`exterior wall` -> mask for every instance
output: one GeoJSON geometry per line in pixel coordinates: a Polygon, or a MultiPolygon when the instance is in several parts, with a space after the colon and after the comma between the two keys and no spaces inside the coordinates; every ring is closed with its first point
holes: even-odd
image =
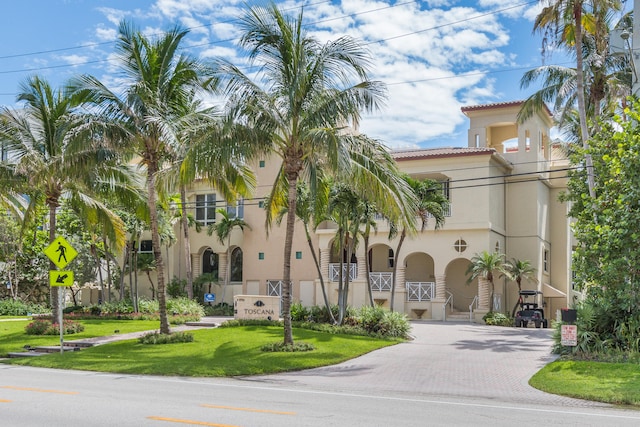
{"type": "MultiPolygon", "coordinates": [[[[477,309],[480,288],[477,279],[469,284],[465,273],[474,254],[484,251],[499,251],[508,257],[530,260],[538,272],[538,283],[523,283],[523,288],[545,290],[550,286],[560,292],[545,297],[548,318],[558,308],[569,304],[562,294],[570,295],[570,253],[571,241],[566,207],[557,197],[566,186],[566,180],[558,179],[566,162],[560,158],[550,159],[552,152],[548,142],[550,119],[542,114],[520,125],[515,120],[519,107],[516,102],[463,109],[470,120],[468,148],[413,150],[394,153],[400,170],[417,179],[429,178],[448,182],[451,210],[442,228],[435,231],[433,221],[429,221],[425,230],[407,238],[400,249],[394,309],[405,313],[412,318],[439,319],[452,311],[468,312],[472,302],[477,309]],[[543,271],[543,256],[545,249],[550,254],[548,273],[543,271]]],[[[243,273],[241,282],[232,283],[225,295],[225,301],[232,302],[234,295],[268,295],[282,278],[285,234],[284,222],[266,231],[264,210],[259,204],[269,193],[280,164],[277,158],[265,158],[253,165],[258,184],[256,194],[244,203],[244,219],[251,228],[233,231],[230,248],[204,231],[190,230],[191,250],[195,278],[202,273],[202,255],[207,248],[218,254],[220,278],[225,270],[228,249],[241,248],[243,252],[243,273]]],[[[319,278],[301,223],[297,221],[292,251],[291,272],[293,300],[308,306],[324,303],[319,278]]],[[[331,303],[337,303],[337,282],[330,278],[331,265],[339,259],[331,250],[336,229],[333,223],[323,223],[311,238],[321,266],[321,274],[331,303]]],[[[371,273],[383,281],[392,270],[389,255],[397,250],[398,238],[389,241],[387,221],[380,220],[370,238],[371,273]]],[[[368,255],[360,242],[354,255],[356,276],[350,282],[349,305],[362,306],[368,302],[365,261],[368,255]]],[[[185,266],[182,236],[176,224],[177,243],[170,248],[168,264],[169,277],[184,277],[185,266]]],[[[510,312],[518,297],[516,285],[496,277],[494,292],[500,296],[500,311],[510,312]]],[[[196,182],[189,190],[189,204],[194,214],[196,195],[212,192],[204,182],[196,182]]],[[[372,294],[376,303],[390,308],[390,291],[379,289],[372,294]]],[[[218,195],[217,206],[226,206],[218,195]]],[[[479,317],[487,308],[480,306],[479,317]]]]}

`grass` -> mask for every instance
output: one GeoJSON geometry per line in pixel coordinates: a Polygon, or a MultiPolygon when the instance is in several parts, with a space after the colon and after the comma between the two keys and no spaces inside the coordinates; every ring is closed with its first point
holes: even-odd
{"type": "Polygon", "coordinates": [[[577,398],[614,404],[640,406],[640,365],[633,363],[616,363],[585,361],[556,361],[546,366],[531,378],[530,384],[537,389],[550,393],[577,398]]]}
{"type": "MultiPolygon", "coordinates": [[[[381,340],[363,336],[339,335],[294,328],[294,340],[312,343],[317,350],[304,352],[261,352],[260,347],[265,344],[281,341],[283,337],[282,327],[270,326],[244,326],[238,327],[193,330],[194,342],[188,343],[157,345],[140,344],[137,340],[128,340],[102,345],[76,352],[57,353],[35,358],[6,359],[3,363],[53,368],[136,374],[216,377],[265,374],[305,369],[339,363],[380,348],[401,342],[396,340],[381,340]]],[[[111,335],[116,327],[124,333],[122,326],[137,321],[121,322],[107,321],[111,335]]],[[[82,321],[86,326],[85,332],[77,337],[87,333],[93,321],[82,321]]],[[[151,330],[158,326],[157,322],[153,322],[151,330]]],[[[4,339],[0,351],[5,352],[4,339]]],[[[15,322],[0,322],[4,328],[4,323],[19,323],[15,322]]],[[[23,334],[23,339],[32,338],[23,334]]]]}
{"type": "MultiPolygon", "coordinates": [[[[60,345],[59,335],[38,336],[25,334],[25,327],[32,319],[22,317],[20,321],[14,318],[2,316],[0,319],[0,357],[5,357],[8,353],[22,351],[26,345],[34,347],[43,346],[60,345]]],[[[83,320],[82,323],[86,328],[83,332],[64,336],[65,341],[89,338],[103,336],[114,335],[114,330],[119,330],[119,333],[125,333],[158,329],[159,327],[159,322],[154,320],[146,321],[122,321],[100,320],[83,320]]]]}

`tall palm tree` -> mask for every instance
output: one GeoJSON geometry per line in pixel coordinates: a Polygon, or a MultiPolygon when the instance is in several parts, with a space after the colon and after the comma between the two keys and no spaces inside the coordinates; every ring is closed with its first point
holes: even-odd
{"type": "MultiPolygon", "coordinates": [[[[576,97],[580,128],[580,136],[584,149],[588,151],[590,134],[588,126],[587,109],[585,98],[585,85],[583,47],[585,29],[593,34],[596,32],[596,21],[593,14],[589,14],[588,6],[597,9],[602,8],[606,10],[613,8],[620,9],[621,5],[620,0],[540,0],[546,5],[536,18],[534,25],[534,31],[544,33],[545,41],[549,41],[557,46],[562,45],[569,47],[574,47],[576,62],[576,97]]],[[[595,197],[595,178],[593,172],[593,161],[591,155],[587,153],[585,157],[589,193],[591,197],[595,197]]]]}
{"type": "MultiPolygon", "coordinates": [[[[520,291],[522,290],[521,283],[523,279],[538,283],[537,282],[536,271],[529,260],[521,260],[513,258],[514,259],[505,261],[501,269],[502,273],[510,280],[516,282],[518,289],[518,295],[520,295],[520,291]]],[[[511,316],[514,317],[518,306],[521,301],[518,299],[512,310],[511,316]]]]}
{"type": "Polygon", "coordinates": [[[480,305],[489,307],[489,311],[493,311],[494,277],[494,272],[502,270],[504,255],[496,252],[483,251],[483,253],[475,254],[472,258],[466,273],[469,276],[468,283],[479,277],[479,289],[482,293],[479,295],[480,299],[480,305]]]}
{"type": "Polygon", "coordinates": [[[267,207],[267,224],[277,215],[281,206],[287,206],[283,268],[283,292],[284,344],[293,344],[290,310],[291,304],[291,259],[296,210],[297,182],[302,179],[309,182],[312,195],[319,170],[339,171],[352,176],[353,181],[368,182],[371,194],[391,208],[401,211],[408,193],[401,182],[387,171],[395,166],[393,160],[382,144],[353,132],[347,132],[347,125],[358,122],[361,112],[376,110],[384,99],[385,89],[381,83],[369,81],[367,72],[371,60],[363,46],[348,36],[322,44],[305,32],[302,11],[295,20],[287,17],[273,3],[267,7],[251,7],[241,21],[243,34],[239,42],[242,47],[247,49],[250,62],[258,66],[258,72],[250,77],[229,62],[222,60],[218,63],[222,88],[228,97],[227,112],[233,122],[247,125],[240,140],[253,141],[257,147],[281,158],[282,162],[267,207]]]}
{"type": "Polygon", "coordinates": [[[216,209],[217,215],[216,222],[210,225],[207,231],[209,235],[215,234],[221,244],[226,244],[227,252],[227,265],[223,288],[223,292],[221,302],[224,302],[224,299],[227,286],[230,282],[231,258],[231,235],[234,228],[239,228],[242,232],[246,228],[251,229],[248,223],[244,221],[244,219],[237,216],[232,216],[223,208],[216,209]]]}
{"type": "Polygon", "coordinates": [[[185,105],[193,101],[193,94],[208,90],[212,82],[210,70],[200,61],[184,54],[179,54],[179,49],[188,31],[177,26],[156,38],[149,39],[127,22],[122,22],[119,27],[119,36],[116,46],[120,70],[126,82],[123,95],[118,95],[93,76],[85,75],[74,78],[71,85],[74,91],[86,97],[94,107],[93,122],[112,142],[120,144],[120,148],[134,156],[146,172],[151,237],[154,257],[157,269],[157,282],[161,333],[170,334],[166,305],[166,287],[156,205],[158,200],[157,185],[158,174],[167,163],[172,160],[179,144],[179,135],[175,126],[176,121],[184,115],[185,105]]]}
{"type": "MultiPolygon", "coordinates": [[[[130,177],[135,176],[132,170],[119,165],[118,154],[107,147],[100,138],[90,136],[83,131],[84,121],[77,113],[77,107],[83,99],[64,89],[55,89],[45,80],[37,76],[27,78],[21,85],[17,99],[22,105],[20,109],[1,108],[0,137],[9,151],[9,160],[13,173],[11,179],[21,182],[23,192],[29,196],[30,202],[25,214],[28,219],[35,213],[38,206],[44,202],[49,211],[49,236],[51,243],[56,237],[56,211],[64,197],[80,217],[93,218],[102,225],[104,233],[120,248],[124,245],[125,233],[123,221],[102,202],[109,194],[118,193],[123,196],[134,194],[129,191],[130,177]]],[[[54,315],[60,310],[57,287],[51,287],[51,304],[54,315]]]]}
{"type": "Polygon", "coordinates": [[[434,228],[438,229],[444,225],[445,219],[445,213],[449,205],[449,201],[443,192],[442,184],[434,180],[420,180],[414,179],[408,175],[404,175],[403,178],[412,190],[417,201],[413,211],[404,219],[405,223],[401,225],[392,220],[390,226],[389,239],[395,238],[399,231],[400,235],[396,249],[394,253],[394,262],[392,272],[392,284],[390,304],[392,312],[394,310],[397,270],[400,250],[406,237],[415,233],[415,222],[416,216],[420,221],[420,232],[424,231],[428,224],[429,217],[433,217],[434,221],[434,228]]]}

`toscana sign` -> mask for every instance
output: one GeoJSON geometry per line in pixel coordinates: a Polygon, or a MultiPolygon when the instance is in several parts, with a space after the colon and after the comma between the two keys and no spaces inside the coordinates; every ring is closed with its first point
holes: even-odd
{"type": "Polygon", "coordinates": [[[276,320],[280,318],[280,296],[249,295],[238,295],[234,297],[234,317],[237,319],[253,319],[276,320]]]}

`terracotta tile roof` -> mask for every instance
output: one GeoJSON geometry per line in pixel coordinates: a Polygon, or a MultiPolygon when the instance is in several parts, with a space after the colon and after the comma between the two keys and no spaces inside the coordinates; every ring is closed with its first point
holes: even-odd
{"type": "Polygon", "coordinates": [[[405,160],[415,160],[429,158],[456,157],[482,155],[491,155],[496,153],[496,149],[483,147],[478,148],[468,147],[441,147],[443,148],[423,149],[399,150],[391,153],[394,158],[398,161],[405,160]]]}
{"type": "Polygon", "coordinates": [[[518,106],[522,105],[525,102],[520,100],[518,101],[514,101],[494,103],[461,107],[461,112],[481,110],[485,109],[500,108],[505,107],[503,108],[518,106]]]}

